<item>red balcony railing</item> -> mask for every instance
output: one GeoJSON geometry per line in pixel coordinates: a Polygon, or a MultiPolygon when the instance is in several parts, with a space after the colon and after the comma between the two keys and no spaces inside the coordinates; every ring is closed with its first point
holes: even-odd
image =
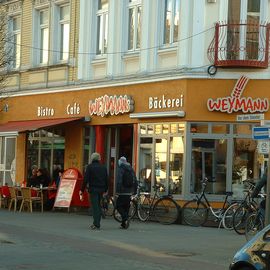
{"type": "Polygon", "coordinates": [[[214,65],[220,67],[243,67],[264,68],[268,68],[269,58],[269,34],[270,24],[264,24],[232,23],[228,24],[222,23],[217,23],[215,27],[215,35],[208,49],[208,60],[214,65]]]}

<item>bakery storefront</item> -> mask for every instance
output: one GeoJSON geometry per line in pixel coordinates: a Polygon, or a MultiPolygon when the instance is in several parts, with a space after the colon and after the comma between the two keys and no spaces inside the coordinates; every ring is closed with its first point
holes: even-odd
{"type": "Polygon", "coordinates": [[[214,200],[218,200],[227,191],[233,190],[235,197],[241,197],[245,179],[262,177],[268,157],[268,141],[253,140],[252,129],[260,124],[260,118],[268,118],[269,100],[267,96],[268,82],[264,80],[251,80],[244,76],[237,80],[186,79],[91,89],[74,89],[70,91],[9,97],[5,102],[8,109],[2,113],[0,131],[1,158],[0,163],[0,184],[16,184],[26,180],[33,165],[47,169],[53,178],[55,168],[78,168],[82,173],[89,160],[89,155],[95,151],[100,152],[104,163],[107,165],[110,177],[110,194],[114,193],[114,180],[119,156],[125,155],[135,169],[138,177],[144,184],[145,188],[150,190],[155,181],[165,184],[165,192],[171,192],[177,199],[186,199],[201,190],[200,180],[206,177],[211,180],[207,188],[214,200]],[[252,115],[257,119],[253,120],[248,115],[252,115]]]}

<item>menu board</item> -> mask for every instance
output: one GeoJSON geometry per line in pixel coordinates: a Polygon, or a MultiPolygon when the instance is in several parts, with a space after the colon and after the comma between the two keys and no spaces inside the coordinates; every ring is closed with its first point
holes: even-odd
{"type": "Polygon", "coordinates": [[[71,203],[72,198],[76,183],[76,180],[66,179],[62,179],[59,186],[55,201],[54,206],[55,207],[65,207],[69,208],[71,203]]]}

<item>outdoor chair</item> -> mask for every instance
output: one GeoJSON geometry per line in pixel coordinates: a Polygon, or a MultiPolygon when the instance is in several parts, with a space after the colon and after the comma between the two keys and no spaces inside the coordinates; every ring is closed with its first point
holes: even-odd
{"type": "Polygon", "coordinates": [[[40,204],[40,208],[42,213],[43,211],[43,196],[42,191],[37,192],[37,193],[34,197],[32,194],[32,189],[27,187],[22,187],[21,190],[22,198],[22,202],[20,208],[20,212],[21,212],[23,208],[27,207],[27,210],[31,212],[33,211],[33,204],[40,204]]]}
{"type": "Polygon", "coordinates": [[[16,193],[18,192],[16,188],[14,187],[9,187],[10,197],[9,208],[8,208],[10,212],[11,209],[13,205],[14,209],[14,212],[17,211],[17,203],[22,201],[22,196],[20,196],[16,193]]]}

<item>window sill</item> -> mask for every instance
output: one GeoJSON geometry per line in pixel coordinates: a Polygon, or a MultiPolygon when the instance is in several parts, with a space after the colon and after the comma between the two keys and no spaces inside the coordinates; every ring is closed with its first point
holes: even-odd
{"type": "Polygon", "coordinates": [[[163,45],[165,46],[159,48],[158,53],[159,55],[168,54],[172,53],[177,52],[177,47],[174,45],[169,46],[171,45],[165,45],[167,46],[163,45]]]}
{"type": "Polygon", "coordinates": [[[94,65],[98,65],[103,64],[107,61],[107,57],[103,55],[101,56],[95,56],[97,57],[90,62],[94,65]]]}
{"type": "Polygon", "coordinates": [[[132,51],[125,53],[122,57],[122,58],[127,60],[131,59],[138,58],[140,55],[139,51],[132,51]]]}

